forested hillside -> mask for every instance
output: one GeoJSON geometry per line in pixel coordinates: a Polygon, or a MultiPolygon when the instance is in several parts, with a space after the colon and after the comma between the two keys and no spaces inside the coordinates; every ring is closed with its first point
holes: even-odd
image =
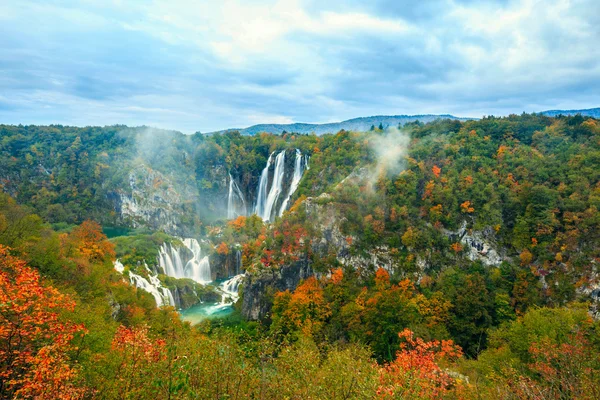
{"type": "Polygon", "coordinates": [[[0,398],[95,398],[286,398],[318,399],[411,398],[600,398],[599,279],[597,263],[600,257],[600,121],[579,115],[553,117],[525,114],[469,121],[442,120],[360,132],[346,131],[319,136],[293,133],[245,135],[235,132],[207,135],[124,127],[0,126],[0,348],[0,398]],[[224,318],[207,318],[195,325],[180,319],[180,311],[214,302],[233,311],[224,318]]]}

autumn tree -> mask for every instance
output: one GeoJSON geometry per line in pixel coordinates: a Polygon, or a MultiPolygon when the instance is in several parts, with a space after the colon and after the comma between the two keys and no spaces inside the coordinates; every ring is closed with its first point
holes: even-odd
{"type": "Polygon", "coordinates": [[[76,227],[67,235],[63,235],[63,248],[66,256],[75,257],[79,257],[88,262],[102,263],[113,260],[115,256],[114,244],[111,243],[104,234],[100,225],[96,222],[88,220],[76,227]]]}
{"type": "Polygon", "coordinates": [[[314,276],[308,278],[299,285],[292,294],[288,291],[276,293],[273,309],[273,330],[281,329],[285,332],[290,332],[296,330],[300,330],[306,334],[311,335],[317,332],[322,326],[324,320],[329,314],[329,308],[324,299],[323,290],[319,281],[314,276]]]}
{"type": "Polygon", "coordinates": [[[55,288],[43,284],[38,273],[26,265],[24,261],[10,255],[8,248],[0,245],[0,397],[5,398],[13,396],[20,398],[52,399],[56,398],[69,399],[81,398],[86,390],[78,385],[79,371],[71,357],[72,352],[77,349],[73,343],[74,339],[86,332],[84,326],[62,321],[61,313],[71,311],[75,308],[75,303],[70,297],[62,294],[55,288]]]}
{"type": "Polygon", "coordinates": [[[443,363],[453,361],[462,356],[462,350],[450,340],[434,341],[426,342],[420,338],[416,338],[411,330],[405,329],[397,335],[401,340],[400,349],[397,353],[395,360],[380,369],[380,384],[376,394],[378,399],[390,399],[394,398],[411,399],[437,399],[442,398],[452,390],[457,381],[443,368],[443,363]]]}

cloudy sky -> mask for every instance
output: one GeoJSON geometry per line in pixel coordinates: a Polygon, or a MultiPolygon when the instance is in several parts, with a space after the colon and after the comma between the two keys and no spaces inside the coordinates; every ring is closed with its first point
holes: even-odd
{"type": "Polygon", "coordinates": [[[262,123],[331,122],[360,116],[392,114],[450,113],[461,116],[502,115],[559,108],[588,108],[600,106],[600,0],[549,1],[401,0],[291,0],[267,1],[219,0],[118,1],[104,0],[0,0],[0,123],[93,125],[128,124],[178,129],[184,132],[207,131],[262,123]]]}

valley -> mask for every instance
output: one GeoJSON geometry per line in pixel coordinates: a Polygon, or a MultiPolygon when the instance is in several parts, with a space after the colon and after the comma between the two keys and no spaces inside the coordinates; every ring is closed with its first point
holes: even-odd
{"type": "MultiPolygon", "coordinates": [[[[0,237],[5,265],[17,256],[33,268],[45,282],[72,296],[77,307],[60,315],[87,330],[76,337],[91,337],[80,358],[87,371],[114,371],[116,359],[121,368],[141,368],[143,375],[130,377],[127,390],[120,379],[105,380],[98,375],[81,375],[85,388],[100,388],[107,397],[120,397],[124,389],[145,397],[141,376],[160,376],[167,363],[194,362],[168,379],[193,379],[193,368],[208,368],[214,359],[236,368],[214,370],[238,383],[245,393],[273,391],[265,398],[277,398],[282,384],[293,385],[291,360],[319,358],[310,379],[334,379],[350,371],[364,371],[338,387],[364,399],[384,385],[431,385],[449,396],[484,390],[485,397],[501,389],[498,383],[522,378],[521,385],[546,385],[529,359],[544,362],[536,343],[566,346],[595,346],[592,337],[573,339],[576,332],[592,332],[598,327],[599,187],[600,122],[584,116],[526,115],[463,121],[442,119],[362,132],[342,131],[321,136],[295,133],[246,135],[235,132],[207,135],[124,127],[0,126],[0,176],[3,192],[0,203],[0,237]],[[427,376],[414,381],[389,369],[405,357],[418,357],[405,349],[420,351],[414,335],[442,352],[418,354],[438,360],[424,374],[445,366],[444,383],[427,376]],[[147,346],[157,352],[136,364],[126,355],[127,346],[147,346]],[[511,359],[521,372],[505,370],[503,359],[511,359]],[[278,378],[259,378],[266,364],[278,378]],[[561,338],[546,329],[560,323],[561,338]],[[480,378],[485,384],[478,388],[471,383],[480,378]],[[231,353],[210,353],[227,347],[231,353]],[[500,371],[493,379],[489,369],[500,371]]],[[[182,384],[179,389],[163,388],[165,392],[212,397],[217,384],[182,384]]],[[[593,378],[583,371],[575,378],[592,385],[593,378]]]]}

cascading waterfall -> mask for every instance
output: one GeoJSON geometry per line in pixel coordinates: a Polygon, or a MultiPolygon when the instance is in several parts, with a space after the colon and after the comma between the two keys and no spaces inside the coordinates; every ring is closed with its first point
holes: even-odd
{"type": "Polygon", "coordinates": [[[239,294],[238,292],[239,286],[242,282],[245,274],[239,274],[229,279],[221,284],[220,287],[224,294],[222,297],[221,305],[230,305],[236,302],[239,298],[239,294]]]}
{"type": "MultiPolygon", "coordinates": [[[[129,278],[131,284],[150,293],[155,299],[157,307],[168,305],[175,306],[176,304],[175,300],[171,292],[168,288],[163,287],[157,275],[152,275],[152,272],[146,264],[144,264],[146,269],[148,272],[148,279],[142,276],[129,271],[129,278]]],[[[123,274],[125,268],[119,259],[114,262],[114,269],[123,274]]]]}
{"type": "Polygon", "coordinates": [[[296,153],[294,171],[291,185],[290,185],[287,197],[285,199],[282,204],[278,215],[282,216],[284,212],[287,208],[290,200],[293,194],[297,189],[304,172],[305,166],[307,165],[307,161],[306,156],[303,157],[299,149],[296,149],[296,153]]]}
{"type": "Polygon", "coordinates": [[[243,194],[237,183],[236,183],[231,174],[229,174],[229,185],[228,198],[227,219],[233,219],[241,215],[246,215],[246,205],[243,194]]]}
{"type": "Polygon", "coordinates": [[[255,213],[265,221],[269,222],[274,215],[282,216],[289,205],[291,198],[298,187],[305,170],[310,169],[309,164],[309,155],[303,155],[299,149],[296,149],[296,154],[292,179],[286,198],[282,202],[279,211],[275,209],[278,201],[282,194],[285,171],[285,150],[278,153],[273,161],[274,152],[270,155],[266,165],[261,174],[258,189],[257,199],[255,209],[255,213]],[[269,179],[269,169],[273,163],[275,164],[272,181],[270,187],[268,187],[269,179]]]}
{"type": "Polygon", "coordinates": [[[255,214],[262,218],[263,215],[267,197],[267,192],[269,169],[272,163],[272,158],[274,153],[270,153],[267,163],[261,174],[259,182],[255,212],[255,214]]]}
{"type": "Polygon", "coordinates": [[[165,243],[160,247],[159,252],[158,260],[166,275],[176,278],[189,278],[194,280],[199,283],[206,284],[212,281],[209,259],[208,256],[201,257],[201,247],[196,239],[187,238],[182,240],[185,247],[190,252],[185,251],[183,247],[175,247],[170,244],[165,243]],[[189,252],[193,253],[189,259],[189,252]]]}
{"type": "Polygon", "coordinates": [[[264,221],[268,221],[272,218],[273,209],[282,191],[283,179],[285,171],[285,150],[277,155],[275,162],[275,166],[273,179],[269,193],[267,197],[265,206],[261,217],[264,221]]]}

